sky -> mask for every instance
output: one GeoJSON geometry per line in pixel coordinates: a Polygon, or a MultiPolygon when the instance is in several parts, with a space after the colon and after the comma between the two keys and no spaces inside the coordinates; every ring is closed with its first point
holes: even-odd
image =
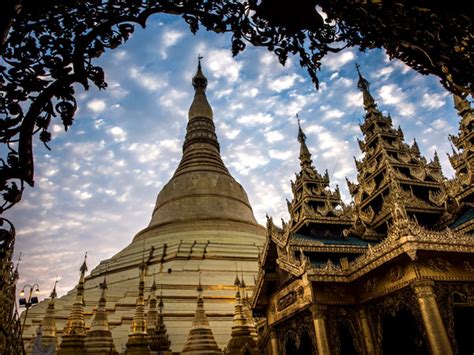
{"type": "Polygon", "coordinates": [[[78,111],[73,125],[66,134],[59,119],[52,125],[51,152],[36,141],[35,148],[35,187],[26,189],[21,202],[6,214],[17,230],[16,253],[22,252],[18,288],[35,283],[40,285],[40,298],[47,297],[58,277],[58,294],[62,295],[75,286],[84,254],[87,250],[89,271],[102,260],[109,258],[129,244],[135,234],[148,225],[157,195],[172,175],[180,160],[187,121],[187,113],[194,94],[191,79],[196,70],[198,53],[203,56],[203,70],[208,79],[207,97],[212,107],[223,161],[247,192],[255,215],[260,224],[265,225],[265,214],[272,215],[275,221],[288,218],[285,199],[291,200],[290,181],[299,170],[296,113],[300,117],[315,167],[321,172],[328,170],[332,186],[339,184],[344,202],[351,202],[345,178],[356,181],[356,171],[353,157],[362,157],[356,140],[362,138],[359,126],[363,119],[362,97],[357,87],[356,62],[360,64],[362,73],[371,84],[371,92],[382,112],[391,114],[395,127],[402,126],[407,143],[416,138],[422,153],[430,160],[437,149],[446,177],[453,175],[446,153],[451,151],[447,135],[457,133],[458,118],[450,95],[434,76],[422,76],[399,61],[389,59],[383,50],[371,50],[364,53],[353,47],[324,58],[320,76],[321,84],[318,92],[296,57],[290,57],[285,67],[281,66],[274,54],[263,48],[248,47],[244,52],[233,58],[230,49],[230,35],[200,31],[193,36],[182,18],[169,16],[153,16],[144,30],[138,28],[127,43],[103,55],[97,62],[106,72],[107,90],[77,88],[78,111]]]}

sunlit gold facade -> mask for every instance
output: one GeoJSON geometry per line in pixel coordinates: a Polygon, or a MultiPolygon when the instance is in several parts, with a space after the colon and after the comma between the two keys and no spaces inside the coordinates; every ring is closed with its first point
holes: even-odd
{"type": "Polygon", "coordinates": [[[260,269],[252,302],[254,313],[262,319],[259,330],[262,350],[265,354],[426,354],[472,353],[474,346],[471,327],[474,316],[474,197],[473,191],[474,127],[473,111],[466,100],[455,96],[455,105],[461,117],[459,136],[450,138],[457,149],[450,158],[457,175],[450,181],[443,176],[437,154],[429,163],[421,154],[415,141],[412,145],[405,144],[402,130],[393,128],[391,118],[381,113],[370,93],[368,81],[359,73],[359,87],[363,94],[365,119],[361,127],[364,139],[358,142],[364,155],[361,161],[356,161],[358,183],[347,182],[354,201],[349,207],[340,201],[338,190],[330,191],[328,175],[321,176],[313,166],[301,127],[299,133],[301,170],[292,186],[293,199],[288,205],[291,219],[280,228],[268,217],[266,242],[259,261],[260,269]]]}

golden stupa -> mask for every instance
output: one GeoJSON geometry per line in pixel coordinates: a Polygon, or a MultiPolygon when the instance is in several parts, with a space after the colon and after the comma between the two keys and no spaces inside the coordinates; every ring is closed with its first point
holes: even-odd
{"type": "MultiPolygon", "coordinates": [[[[111,258],[103,261],[86,276],[83,287],[85,331],[88,331],[97,308],[97,301],[101,296],[100,284],[107,278],[107,311],[108,327],[111,331],[116,350],[121,353],[127,349],[126,344],[132,331],[132,323],[138,296],[139,266],[144,263],[144,298],[147,308],[154,279],[162,291],[162,301],[165,305],[163,316],[172,351],[178,352],[182,350],[193,321],[196,304],[196,290],[200,273],[207,317],[219,348],[224,348],[231,334],[233,321],[235,290],[233,285],[236,265],[243,270],[247,280],[253,280],[258,270],[258,251],[264,240],[264,228],[257,224],[246,193],[242,187],[231,175],[221,159],[219,145],[213,120],[213,112],[205,93],[207,82],[199,63],[196,75],[191,79],[196,93],[189,110],[189,117],[181,162],[170,181],[164,186],[158,196],[149,225],[135,236],[130,244],[111,258]]],[[[68,294],[55,300],[55,319],[59,344],[77,292],[72,289],[68,294]]],[[[24,333],[24,339],[33,339],[44,316],[49,301],[44,301],[29,311],[24,333]]],[[[253,285],[248,285],[249,290],[253,290],[253,285]]]]}

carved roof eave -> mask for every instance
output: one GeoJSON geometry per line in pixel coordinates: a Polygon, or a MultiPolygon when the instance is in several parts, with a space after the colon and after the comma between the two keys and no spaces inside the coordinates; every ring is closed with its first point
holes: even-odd
{"type": "Polygon", "coordinates": [[[353,245],[331,244],[326,244],[310,241],[299,241],[295,242],[290,242],[290,248],[294,251],[298,251],[302,250],[305,252],[317,252],[340,253],[363,253],[367,250],[367,246],[353,245]]]}
{"type": "Polygon", "coordinates": [[[258,261],[259,267],[258,273],[254,283],[254,290],[252,294],[251,302],[252,308],[255,308],[257,304],[260,297],[260,292],[263,288],[263,286],[266,280],[266,275],[264,266],[267,261],[268,251],[270,247],[270,244],[274,242],[271,236],[272,232],[274,229],[272,224],[271,228],[267,228],[267,236],[261,253],[260,253],[258,261]]]}
{"type": "Polygon", "coordinates": [[[352,219],[343,219],[339,217],[323,217],[313,218],[309,216],[307,217],[302,217],[300,221],[299,221],[294,225],[291,228],[293,232],[298,230],[306,224],[321,224],[342,225],[340,226],[345,227],[349,228],[352,225],[353,221],[352,219]]]}
{"type": "Polygon", "coordinates": [[[393,230],[385,240],[373,247],[369,247],[366,253],[360,256],[350,263],[348,268],[344,269],[335,266],[331,263],[323,267],[315,267],[311,265],[307,270],[308,278],[312,281],[341,282],[351,282],[403,254],[409,255],[411,259],[416,259],[416,253],[421,250],[434,251],[442,253],[474,253],[474,238],[461,232],[449,230],[442,232],[438,232],[426,231],[419,226],[412,223],[410,234],[402,235],[401,231],[393,230]]]}

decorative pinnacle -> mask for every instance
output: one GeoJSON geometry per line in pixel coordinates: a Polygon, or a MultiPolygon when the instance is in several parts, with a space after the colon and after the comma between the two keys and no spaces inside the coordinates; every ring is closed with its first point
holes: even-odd
{"type": "Polygon", "coordinates": [[[240,285],[242,289],[245,289],[246,285],[244,280],[243,271],[241,267],[241,281],[240,285]]]}
{"type": "Polygon", "coordinates": [[[103,282],[99,284],[100,289],[104,291],[108,288],[107,285],[106,280],[106,276],[104,276],[103,282]]]}
{"type": "Polygon", "coordinates": [[[301,127],[300,120],[298,114],[296,114],[296,116],[298,124],[298,129],[299,127],[298,134],[298,142],[302,143],[306,141],[306,137],[301,127]]]}
{"type": "Polygon", "coordinates": [[[359,78],[357,86],[360,89],[363,94],[363,101],[365,110],[369,113],[373,113],[376,109],[376,105],[374,100],[369,91],[370,84],[369,83],[362,75],[360,71],[360,65],[356,63],[356,67],[358,74],[359,78]]]}
{"type": "Polygon", "coordinates": [[[54,284],[53,290],[52,291],[50,295],[50,297],[52,300],[56,298],[57,298],[56,285],[57,287],[58,280],[56,280],[54,284]]]}
{"type": "Polygon", "coordinates": [[[203,292],[203,288],[201,282],[201,273],[199,270],[199,282],[198,284],[197,291],[199,294],[200,297],[202,292],[203,292]]]}
{"type": "Polygon", "coordinates": [[[201,61],[204,58],[199,53],[198,58],[198,66],[197,71],[195,75],[192,80],[192,83],[195,89],[201,88],[205,90],[207,86],[207,79],[202,72],[201,61]]]}
{"type": "Polygon", "coordinates": [[[80,268],[81,273],[85,273],[88,270],[86,260],[87,262],[87,250],[84,257],[84,259],[83,263],[80,268]]]}

